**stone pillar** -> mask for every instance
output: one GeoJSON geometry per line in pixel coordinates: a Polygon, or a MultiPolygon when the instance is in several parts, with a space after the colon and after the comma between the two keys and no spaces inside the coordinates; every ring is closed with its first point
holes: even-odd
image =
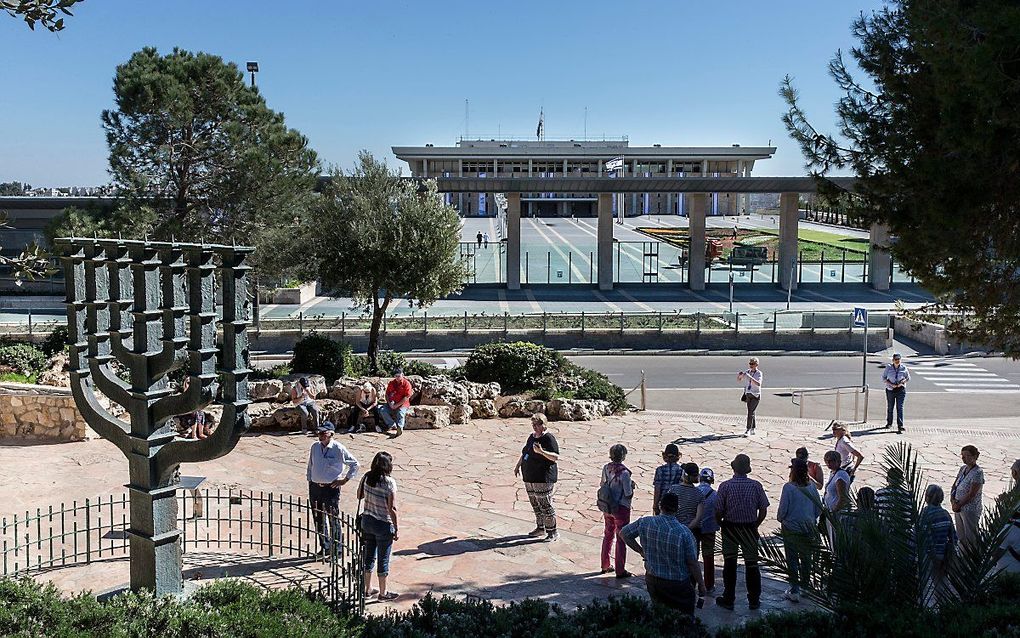
{"type": "Polygon", "coordinates": [[[516,192],[506,192],[507,202],[506,222],[507,226],[507,252],[506,265],[507,289],[512,290],[519,290],[521,286],[520,262],[521,258],[521,194],[516,192]]]}
{"type": "Polygon", "coordinates": [[[688,282],[690,290],[699,291],[705,290],[705,263],[706,241],[706,219],[709,195],[705,193],[695,193],[690,195],[689,222],[688,282]]]}
{"type": "Polygon", "coordinates": [[[780,199],[779,232],[779,251],[777,265],[780,271],[780,285],[783,290],[797,290],[796,271],[792,269],[798,258],[799,193],[782,193],[780,199]]]}
{"type": "Polygon", "coordinates": [[[614,193],[599,193],[597,209],[598,218],[597,231],[597,278],[599,290],[613,290],[613,234],[614,222],[612,213],[614,193]]]}
{"type": "Polygon", "coordinates": [[[889,290],[892,270],[892,262],[889,250],[890,231],[886,225],[874,224],[870,228],[870,248],[868,260],[869,273],[868,277],[870,285],[876,290],[889,290]]]}

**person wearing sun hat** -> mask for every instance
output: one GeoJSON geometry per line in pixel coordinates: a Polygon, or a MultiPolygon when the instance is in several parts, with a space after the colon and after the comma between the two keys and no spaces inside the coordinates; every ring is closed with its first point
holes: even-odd
{"type": "Polygon", "coordinates": [[[761,483],[746,476],[751,472],[750,458],[744,454],[738,454],[730,464],[734,474],[733,478],[721,483],[718,489],[715,515],[722,529],[722,549],[724,560],[723,576],[724,588],[723,595],[716,598],[716,605],[732,611],[734,607],[738,554],[742,554],[745,565],[745,580],[750,610],[760,609],[761,577],[758,561],[758,526],[766,519],[769,502],[761,483]]]}

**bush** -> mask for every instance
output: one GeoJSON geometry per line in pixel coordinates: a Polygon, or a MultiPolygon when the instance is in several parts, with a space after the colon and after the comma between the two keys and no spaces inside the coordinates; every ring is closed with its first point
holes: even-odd
{"type": "Polygon", "coordinates": [[[566,368],[566,362],[562,355],[551,349],[527,342],[483,344],[474,349],[464,365],[464,372],[468,379],[481,383],[498,382],[505,390],[516,392],[534,388],[538,386],[542,380],[566,368]]]}
{"type": "Polygon", "coordinates": [[[420,360],[410,360],[405,365],[403,369],[406,375],[416,375],[424,377],[431,376],[443,375],[446,371],[428,362],[420,360]]]}
{"type": "Polygon", "coordinates": [[[0,344],[0,367],[7,367],[20,374],[31,376],[36,374],[44,368],[47,357],[41,349],[32,344],[18,342],[0,344]]]}
{"type": "Polygon", "coordinates": [[[574,398],[581,399],[599,399],[608,401],[614,411],[624,411],[629,407],[625,395],[624,390],[601,373],[590,369],[574,366],[575,369],[571,371],[571,376],[577,377],[580,381],[579,386],[574,392],[574,398]]]}
{"type": "Polygon", "coordinates": [[[51,357],[58,352],[65,351],[67,347],[67,343],[69,339],[69,333],[66,326],[57,326],[39,346],[47,357],[51,357]]]}
{"type": "Polygon", "coordinates": [[[291,374],[290,364],[280,364],[269,369],[259,368],[253,368],[251,373],[246,377],[250,380],[269,380],[282,378],[291,374]]]}
{"type": "Polygon", "coordinates": [[[304,373],[321,374],[326,378],[326,382],[331,383],[338,378],[350,372],[354,368],[350,345],[346,343],[332,340],[326,336],[311,332],[295,344],[293,357],[290,363],[290,369],[295,373],[304,373]]]}

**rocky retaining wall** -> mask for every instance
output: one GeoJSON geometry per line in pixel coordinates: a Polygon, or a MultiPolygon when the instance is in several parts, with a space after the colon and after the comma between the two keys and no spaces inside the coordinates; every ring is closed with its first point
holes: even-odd
{"type": "Polygon", "coordinates": [[[17,383],[0,383],[0,440],[27,440],[60,442],[81,441],[86,439],[86,424],[76,407],[70,389],[17,383]]]}

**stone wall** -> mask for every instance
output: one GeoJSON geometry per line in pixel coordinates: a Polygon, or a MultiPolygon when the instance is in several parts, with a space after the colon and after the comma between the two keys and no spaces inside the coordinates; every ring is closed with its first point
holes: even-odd
{"type": "Polygon", "coordinates": [[[86,440],[86,424],[77,409],[69,389],[17,383],[0,383],[0,440],[28,440],[62,442],[86,440]]]}

